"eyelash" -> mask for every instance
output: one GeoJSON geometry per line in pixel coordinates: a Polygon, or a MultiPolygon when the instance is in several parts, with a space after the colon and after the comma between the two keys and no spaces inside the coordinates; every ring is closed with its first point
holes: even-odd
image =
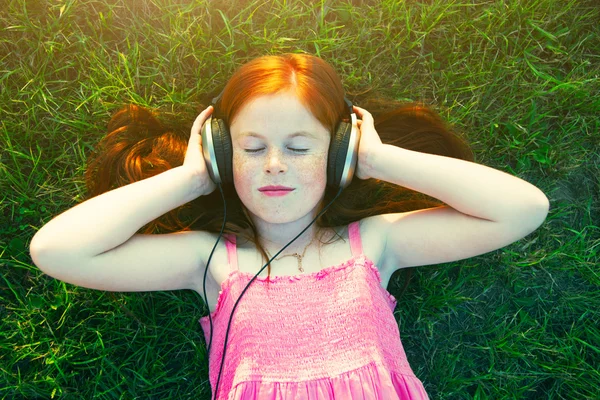
{"type": "MultiPolygon", "coordinates": [[[[256,153],[262,150],[263,149],[245,149],[245,152],[250,153],[256,153]]],[[[304,153],[308,151],[310,149],[291,149],[290,147],[290,150],[300,153],[304,153]]]]}

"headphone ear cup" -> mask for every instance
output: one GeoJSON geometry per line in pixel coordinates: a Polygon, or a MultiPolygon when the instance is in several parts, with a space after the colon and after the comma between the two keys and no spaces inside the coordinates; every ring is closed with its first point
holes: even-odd
{"type": "Polygon", "coordinates": [[[233,184],[232,157],[232,145],[230,133],[224,121],[219,118],[213,118],[211,127],[212,129],[213,140],[217,167],[222,180],[223,185],[233,184]]]}
{"type": "MultiPolygon", "coordinates": [[[[331,141],[329,148],[327,174],[327,185],[337,190],[340,188],[342,181],[342,173],[347,162],[349,142],[352,128],[352,124],[342,121],[339,124],[334,136],[331,141]]],[[[348,181],[350,181],[352,177],[349,177],[348,181]]]]}

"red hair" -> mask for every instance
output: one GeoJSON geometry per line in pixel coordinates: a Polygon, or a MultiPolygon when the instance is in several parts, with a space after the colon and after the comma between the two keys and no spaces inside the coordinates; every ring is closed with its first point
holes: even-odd
{"type": "Polygon", "coordinates": [[[286,54],[278,56],[264,56],[256,58],[241,66],[230,79],[225,87],[223,95],[220,102],[216,108],[229,127],[244,105],[259,96],[276,94],[280,92],[293,92],[299,100],[315,117],[324,126],[333,133],[339,120],[348,117],[343,99],[345,94],[341,81],[334,69],[321,58],[300,54],[286,54]]]}

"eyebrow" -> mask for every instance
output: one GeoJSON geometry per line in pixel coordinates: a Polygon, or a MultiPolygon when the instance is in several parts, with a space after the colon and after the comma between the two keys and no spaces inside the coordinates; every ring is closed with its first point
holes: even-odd
{"type": "MultiPolygon", "coordinates": [[[[297,131],[299,132],[292,133],[287,137],[291,138],[299,136],[305,136],[313,138],[316,138],[316,136],[306,131],[297,131]]],[[[265,137],[255,132],[249,131],[245,132],[240,133],[240,138],[248,136],[252,136],[261,138],[265,139],[263,138],[265,137]]]]}

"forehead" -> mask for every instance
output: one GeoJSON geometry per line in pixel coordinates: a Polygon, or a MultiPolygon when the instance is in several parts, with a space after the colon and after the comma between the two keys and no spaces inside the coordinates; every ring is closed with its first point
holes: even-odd
{"type": "Polygon", "coordinates": [[[230,125],[231,134],[238,139],[247,138],[253,138],[265,139],[271,137],[291,138],[302,137],[313,139],[324,139],[323,136],[329,137],[329,132],[299,100],[295,95],[287,93],[260,96],[245,104],[241,108],[230,125]]]}
{"type": "MultiPolygon", "coordinates": [[[[291,133],[286,137],[288,138],[301,137],[306,137],[316,139],[318,138],[315,134],[307,131],[299,131],[291,133]]],[[[261,139],[265,139],[265,136],[264,136],[259,133],[251,131],[243,131],[245,132],[241,132],[238,136],[239,138],[250,137],[256,137],[261,139]]]]}

